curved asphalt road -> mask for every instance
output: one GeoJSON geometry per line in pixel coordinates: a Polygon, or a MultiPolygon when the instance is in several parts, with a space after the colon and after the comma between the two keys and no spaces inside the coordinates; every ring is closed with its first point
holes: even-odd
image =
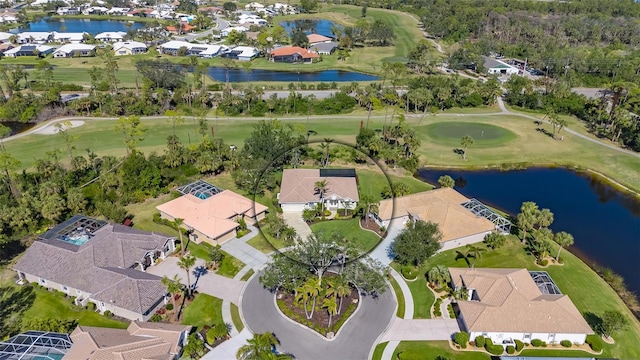
{"type": "Polygon", "coordinates": [[[332,341],[323,340],[314,332],[291,322],[283,317],[277,310],[274,301],[274,295],[263,287],[258,281],[259,276],[254,276],[252,280],[248,283],[242,297],[241,307],[245,322],[253,333],[273,332],[281,342],[279,350],[290,353],[300,360],[333,360],[337,359],[366,360],[379,335],[383,333],[395,315],[396,303],[390,288],[377,299],[363,296],[360,307],[356,312],[341,329],[337,337],[332,341]]]}

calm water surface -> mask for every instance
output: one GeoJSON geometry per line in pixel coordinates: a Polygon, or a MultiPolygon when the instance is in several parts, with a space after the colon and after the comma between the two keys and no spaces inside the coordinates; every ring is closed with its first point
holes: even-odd
{"type": "Polygon", "coordinates": [[[621,192],[590,175],[563,169],[532,168],[532,169],[502,172],[497,170],[477,171],[431,170],[424,169],[417,171],[420,178],[435,185],[440,175],[451,175],[456,181],[455,189],[470,198],[474,198],[516,216],[519,211],[521,204],[526,201],[536,202],[540,208],[549,208],[554,214],[554,222],[551,227],[555,232],[565,231],[574,235],[575,243],[570,249],[588,263],[596,263],[610,268],[624,277],[629,289],[640,295],[640,212],[640,200],[621,192]]]}
{"type": "Polygon", "coordinates": [[[69,19],[52,19],[44,18],[37,21],[31,22],[27,26],[16,29],[12,32],[23,32],[28,31],[33,32],[86,32],[95,35],[102,32],[112,32],[121,31],[126,32],[130,29],[136,29],[145,27],[143,23],[108,20],[69,19]],[[61,29],[63,26],[67,28],[63,31],[61,29]]]}
{"type": "MultiPolygon", "coordinates": [[[[378,80],[377,76],[354,72],[338,70],[329,70],[314,72],[278,71],[256,69],[249,71],[239,69],[229,69],[229,76],[230,82],[276,81],[289,82],[341,82],[364,81],[369,81],[378,80]]],[[[218,81],[226,82],[226,72],[224,68],[218,67],[210,67],[208,71],[209,76],[218,81]]],[[[303,69],[304,64],[299,65],[291,64],[293,70],[298,66],[303,69]]]]}
{"type": "Polygon", "coordinates": [[[305,33],[309,34],[314,33],[330,37],[334,37],[331,32],[331,28],[336,25],[334,22],[328,20],[322,19],[300,19],[298,20],[284,21],[279,24],[287,30],[289,34],[296,28],[302,29],[305,33]]]}

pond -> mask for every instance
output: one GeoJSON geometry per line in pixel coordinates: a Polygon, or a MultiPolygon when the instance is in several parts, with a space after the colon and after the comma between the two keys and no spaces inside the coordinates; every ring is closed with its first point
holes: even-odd
{"type": "Polygon", "coordinates": [[[331,28],[337,25],[333,22],[328,20],[322,19],[301,19],[295,20],[284,21],[279,24],[284,27],[289,34],[296,28],[302,29],[306,34],[314,33],[330,37],[334,37],[331,32],[331,28]]]}
{"type": "MultiPolygon", "coordinates": [[[[236,82],[274,81],[283,82],[342,82],[365,81],[372,81],[380,79],[376,76],[356,72],[337,70],[328,70],[313,72],[279,71],[256,69],[250,71],[246,71],[241,69],[229,69],[229,82],[236,82]]],[[[210,67],[207,74],[216,81],[226,82],[226,69],[219,67],[210,67]]],[[[291,68],[294,69],[299,65],[291,64],[291,68]]],[[[304,68],[304,64],[299,66],[304,68]]]]}
{"type": "Polygon", "coordinates": [[[573,235],[576,243],[569,249],[590,265],[597,264],[611,268],[615,272],[623,276],[630,290],[640,295],[640,280],[638,262],[640,251],[640,200],[620,191],[605,183],[592,174],[576,172],[561,168],[533,168],[525,170],[519,170],[502,172],[498,170],[471,171],[422,169],[418,171],[419,177],[432,184],[437,184],[437,179],[443,175],[451,175],[456,181],[455,189],[468,197],[477,199],[515,216],[519,211],[521,204],[526,201],[534,201],[541,208],[549,208],[554,214],[554,222],[551,227],[554,232],[565,231],[573,235]]]}
{"type": "Polygon", "coordinates": [[[102,32],[114,32],[121,31],[126,32],[130,29],[136,29],[143,28],[145,24],[138,22],[132,22],[109,20],[70,19],[57,19],[43,18],[37,21],[31,22],[25,26],[11,30],[15,33],[28,31],[33,32],[86,32],[95,35],[102,32]],[[64,31],[60,28],[65,27],[64,31]]]}

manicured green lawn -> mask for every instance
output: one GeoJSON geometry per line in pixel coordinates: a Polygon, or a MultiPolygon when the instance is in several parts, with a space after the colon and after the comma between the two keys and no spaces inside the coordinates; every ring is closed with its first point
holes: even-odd
{"type": "Polygon", "coordinates": [[[182,324],[200,327],[207,325],[212,325],[216,323],[222,322],[222,316],[221,312],[222,300],[209,295],[200,293],[195,297],[194,301],[187,306],[183,311],[182,318],[182,324]]]}
{"type": "MultiPolygon", "coordinates": [[[[172,236],[174,236],[178,239],[177,244],[179,243],[179,239],[178,232],[171,227],[153,222],[153,214],[158,212],[155,207],[171,200],[173,198],[169,193],[155,198],[149,199],[141,203],[130,204],[126,208],[129,214],[134,215],[133,219],[134,227],[146,231],[155,232],[172,236]]],[[[183,241],[188,240],[184,236],[183,241]]]]}
{"type": "Polygon", "coordinates": [[[434,187],[424,182],[409,176],[402,176],[390,174],[385,176],[380,169],[356,169],[360,186],[359,187],[359,192],[361,197],[368,196],[376,200],[382,200],[382,191],[390,185],[388,184],[403,183],[408,186],[410,193],[415,193],[430,190],[434,187]]]}
{"type": "MultiPolygon", "coordinates": [[[[422,276],[423,272],[422,271],[415,281],[406,281],[412,295],[414,303],[414,309],[413,318],[418,319],[431,319],[431,308],[435,300],[435,296],[427,287],[426,277],[422,276]]],[[[391,265],[400,273],[401,266],[395,263],[391,265]]]]}
{"type": "Polygon", "coordinates": [[[314,233],[323,232],[328,234],[335,233],[341,233],[354,246],[363,251],[367,252],[375,247],[381,239],[378,235],[370,231],[364,230],[359,226],[359,217],[347,220],[330,220],[318,222],[311,225],[311,229],[314,233]]]}
{"type": "MultiPolygon", "coordinates": [[[[233,278],[245,265],[243,262],[222,250],[220,251],[225,255],[223,260],[220,264],[216,274],[230,278],[233,278]]],[[[187,247],[193,256],[208,261],[212,260],[209,253],[213,247],[209,244],[204,242],[199,244],[192,242],[190,242],[187,247]]]]}
{"type": "Polygon", "coordinates": [[[483,148],[500,146],[515,139],[516,135],[512,132],[502,127],[484,123],[462,122],[440,122],[431,124],[426,127],[427,133],[431,140],[438,143],[451,146],[460,146],[461,137],[468,135],[474,139],[473,148],[483,148]]]}
{"type": "MultiPolygon", "coordinates": [[[[610,286],[577,257],[567,251],[562,256],[565,262],[565,266],[550,266],[544,270],[548,272],[563,294],[568,295],[578,309],[584,315],[590,312],[600,317],[607,310],[621,311],[628,319],[631,325],[626,331],[622,332],[615,337],[616,343],[612,345],[604,344],[604,351],[603,356],[625,359],[640,359],[640,349],[637,345],[640,338],[640,323],[635,318],[610,286]]],[[[533,264],[533,257],[527,254],[517,238],[511,235],[505,246],[499,250],[489,251],[476,261],[476,267],[527,268],[531,270],[543,270],[533,264]]],[[[462,260],[455,261],[455,250],[450,250],[438,254],[429,260],[421,269],[421,274],[425,274],[430,268],[436,265],[443,265],[449,267],[467,267],[466,263],[462,260]]],[[[424,297],[426,293],[420,292],[409,283],[415,303],[426,303],[424,297]]]]}
{"type": "Polygon", "coordinates": [[[595,355],[584,351],[576,350],[552,349],[538,349],[532,348],[530,349],[524,349],[520,355],[525,356],[553,357],[578,357],[591,358],[595,355]]]}
{"type": "Polygon", "coordinates": [[[248,271],[242,276],[241,281],[248,281],[255,273],[254,269],[251,269],[248,271]]]}
{"type": "Polygon", "coordinates": [[[278,249],[286,247],[282,239],[277,239],[267,234],[264,230],[265,226],[261,226],[263,230],[258,233],[259,234],[247,241],[247,244],[266,254],[268,254],[278,249]]]}
{"type": "Polygon", "coordinates": [[[396,296],[396,298],[398,305],[397,309],[396,314],[397,317],[402,318],[404,317],[405,309],[405,299],[402,291],[399,285],[395,279],[389,275],[388,279],[391,285],[396,296]]]}
{"type": "Polygon", "coordinates": [[[388,342],[384,342],[384,343],[377,344],[374,350],[374,352],[371,360],[381,360],[384,350],[388,344],[388,342]]]}
{"type": "Polygon", "coordinates": [[[448,342],[444,341],[426,341],[422,342],[416,341],[404,341],[399,344],[394,352],[392,359],[409,360],[414,360],[435,359],[438,355],[448,359],[463,360],[490,360],[491,356],[485,353],[477,352],[461,352],[455,351],[449,347],[448,342]]]}
{"type": "Polygon", "coordinates": [[[35,288],[36,299],[30,308],[24,314],[22,319],[50,318],[73,319],[77,319],[80,325],[104,327],[117,328],[126,328],[129,322],[123,322],[103,316],[96,312],[77,307],[71,304],[71,298],[65,298],[56,293],[53,293],[43,289],[35,288]]]}
{"type": "Polygon", "coordinates": [[[241,319],[238,306],[232,303],[231,302],[230,309],[231,315],[234,327],[236,328],[238,332],[240,332],[244,329],[244,325],[241,319]]]}

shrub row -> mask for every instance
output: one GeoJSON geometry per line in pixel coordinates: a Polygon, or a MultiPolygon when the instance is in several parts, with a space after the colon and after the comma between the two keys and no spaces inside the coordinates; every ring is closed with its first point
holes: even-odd
{"type": "Polygon", "coordinates": [[[572,342],[568,340],[563,340],[559,343],[564,347],[568,347],[567,348],[572,346],[572,342]]]}
{"type": "Polygon", "coordinates": [[[516,351],[520,351],[524,348],[524,344],[523,342],[519,340],[515,340],[516,347],[515,345],[516,351]]]}
{"type": "Polygon", "coordinates": [[[434,314],[436,317],[440,317],[442,316],[441,309],[442,299],[438,298],[435,302],[433,306],[434,306],[434,314]]]}
{"type": "Polygon", "coordinates": [[[595,334],[590,334],[592,335],[587,335],[586,339],[586,343],[590,346],[592,350],[597,352],[601,351],[603,347],[602,342],[600,336],[595,334]]]}
{"type": "Polygon", "coordinates": [[[509,354],[513,354],[515,353],[515,349],[514,346],[510,345],[508,345],[506,349],[506,352],[509,354]]]}
{"type": "Polygon", "coordinates": [[[408,280],[413,280],[417,278],[417,273],[413,268],[412,266],[404,266],[401,268],[401,272],[404,277],[408,280]]]}
{"type": "Polygon", "coordinates": [[[456,332],[454,335],[454,342],[463,348],[466,348],[469,341],[470,336],[469,333],[465,332],[456,332]]]}
{"type": "Polygon", "coordinates": [[[474,341],[476,347],[481,348],[485,346],[485,338],[482,336],[477,336],[474,341]]]}
{"type": "Polygon", "coordinates": [[[491,354],[495,355],[499,355],[503,354],[504,350],[504,348],[500,345],[495,345],[493,344],[491,339],[486,337],[485,342],[485,350],[491,354]]]}
{"type": "Polygon", "coordinates": [[[455,318],[455,313],[453,309],[453,307],[451,303],[449,303],[447,307],[449,313],[449,317],[453,319],[455,318]]]}

